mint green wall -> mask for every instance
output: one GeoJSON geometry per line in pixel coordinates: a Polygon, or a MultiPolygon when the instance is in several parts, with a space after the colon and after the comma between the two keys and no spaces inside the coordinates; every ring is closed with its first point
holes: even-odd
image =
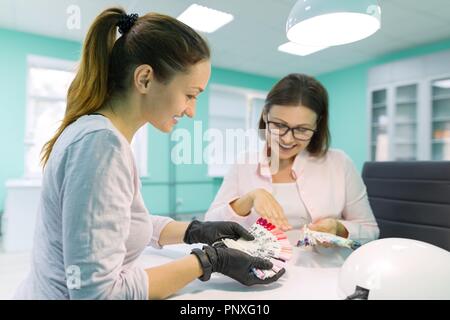
{"type": "Polygon", "coordinates": [[[317,78],[326,88],[329,94],[330,129],[332,140],[332,147],[344,150],[355,163],[359,170],[366,159],[367,139],[366,124],[367,126],[366,113],[366,99],[368,64],[356,66],[328,74],[317,76],[317,78]]]}
{"type": "Polygon", "coordinates": [[[364,162],[368,160],[368,150],[367,145],[368,141],[367,123],[368,119],[366,94],[369,69],[377,65],[387,63],[396,60],[409,58],[445,50],[450,48],[450,39],[447,40],[389,54],[355,66],[316,76],[322,82],[329,92],[330,100],[330,123],[332,139],[332,147],[342,149],[349,154],[355,163],[358,169],[361,170],[364,162]]]}
{"type": "Polygon", "coordinates": [[[0,41],[1,45],[0,56],[0,143],[2,154],[0,157],[0,211],[3,210],[5,194],[5,181],[12,178],[18,178],[22,176],[24,171],[24,149],[25,119],[26,78],[27,74],[27,55],[38,55],[71,60],[77,60],[80,53],[80,44],[77,42],[62,40],[4,29],[0,29],[0,41]]]}

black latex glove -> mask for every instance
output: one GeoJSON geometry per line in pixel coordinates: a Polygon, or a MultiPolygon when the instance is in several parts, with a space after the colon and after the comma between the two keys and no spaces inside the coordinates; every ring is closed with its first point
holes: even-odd
{"type": "Polygon", "coordinates": [[[242,237],[244,239],[249,241],[254,240],[254,237],[243,227],[239,224],[235,222],[220,221],[218,222],[201,222],[194,219],[189,225],[185,233],[183,241],[188,244],[201,243],[205,243],[211,245],[220,240],[226,238],[230,238],[236,240],[242,237]]]}
{"type": "Polygon", "coordinates": [[[270,261],[260,258],[254,257],[236,249],[224,247],[215,247],[205,246],[203,249],[212,265],[212,272],[219,272],[247,286],[250,286],[256,284],[268,284],[277,281],[285,272],[284,268],[280,270],[277,274],[270,278],[262,279],[258,278],[252,271],[253,268],[257,268],[263,270],[271,269],[273,265],[270,261]]]}

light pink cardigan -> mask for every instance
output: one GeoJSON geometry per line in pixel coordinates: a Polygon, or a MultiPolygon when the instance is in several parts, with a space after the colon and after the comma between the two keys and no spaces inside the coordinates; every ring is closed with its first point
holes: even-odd
{"type": "MultiPolygon", "coordinates": [[[[301,152],[296,158],[293,165],[293,176],[297,178],[297,190],[309,213],[313,222],[323,218],[334,218],[339,220],[347,229],[349,233],[349,238],[365,243],[378,238],[379,230],[367,198],[366,188],[358,172],[350,159],[343,151],[330,149],[323,158],[311,157],[307,151],[301,152]]],[[[235,164],[226,176],[216,197],[205,216],[205,220],[229,220],[238,222],[247,227],[254,223],[259,216],[254,210],[246,217],[239,216],[234,212],[229,203],[254,189],[263,188],[272,193],[272,180],[267,157],[260,155],[259,160],[252,163],[248,161],[241,164],[235,164]]],[[[251,159],[252,154],[245,154],[245,159],[251,159]]]]}

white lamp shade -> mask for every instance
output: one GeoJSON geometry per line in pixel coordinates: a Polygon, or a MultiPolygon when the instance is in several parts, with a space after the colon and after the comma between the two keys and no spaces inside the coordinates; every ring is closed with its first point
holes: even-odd
{"type": "Polygon", "coordinates": [[[287,37],[290,41],[304,45],[313,46],[333,46],[345,44],[357,41],[365,38],[375,33],[380,27],[381,10],[376,0],[298,0],[289,15],[286,26],[287,37]]]}

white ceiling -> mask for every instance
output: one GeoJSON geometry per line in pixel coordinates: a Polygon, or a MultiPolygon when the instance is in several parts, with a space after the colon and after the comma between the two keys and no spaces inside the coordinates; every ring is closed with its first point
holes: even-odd
{"type": "Polygon", "coordinates": [[[375,35],[353,44],[329,48],[306,57],[295,56],[279,52],[278,46],[287,41],[285,34],[285,23],[290,10],[297,0],[121,0],[0,0],[0,27],[35,33],[55,37],[80,41],[82,40],[90,23],[99,12],[106,7],[119,4],[126,8],[129,12],[143,14],[150,11],[168,14],[176,17],[193,2],[234,14],[235,18],[232,22],[214,33],[206,35],[213,49],[213,65],[257,74],[279,77],[291,72],[301,72],[315,75],[335,70],[366,61],[395,51],[450,38],[450,0],[379,0],[382,10],[382,27],[375,35]],[[78,5],[81,11],[81,30],[70,30],[65,26],[68,17],[67,8],[71,5],[78,5]]]}

